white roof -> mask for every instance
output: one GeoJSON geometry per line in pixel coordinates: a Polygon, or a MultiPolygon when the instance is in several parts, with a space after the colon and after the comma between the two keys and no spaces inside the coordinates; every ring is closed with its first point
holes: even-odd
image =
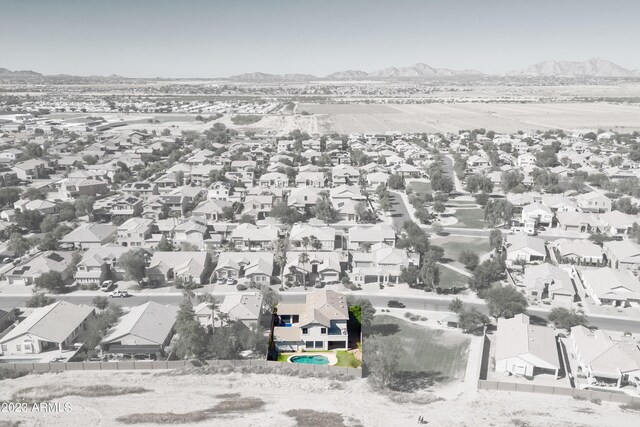
{"type": "Polygon", "coordinates": [[[496,352],[495,356],[496,360],[502,360],[517,357],[522,359],[537,367],[548,369],[560,369],[554,330],[543,326],[530,325],[528,316],[524,314],[519,314],[510,319],[500,318],[498,320],[496,339],[496,352]]]}
{"type": "Polygon", "coordinates": [[[45,341],[56,343],[64,342],[85,319],[94,311],[93,307],[82,305],[75,305],[62,300],[55,303],[35,309],[25,320],[20,323],[0,340],[3,343],[25,334],[31,334],[40,338],[45,341]]]}
{"type": "Polygon", "coordinates": [[[171,305],[162,305],[151,301],[144,304],[132,308],[128,313],[121,317],[117,323],[102,340],[102,343],[112,343],[117,342],[127,335],[133,335],[145,340],[161,345],[170,333],[175,323],[179,309],[178,307],[171,305]]]}

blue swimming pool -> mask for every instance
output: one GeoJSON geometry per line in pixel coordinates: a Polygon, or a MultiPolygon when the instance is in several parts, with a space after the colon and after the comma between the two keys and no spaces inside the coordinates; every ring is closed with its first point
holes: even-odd
{"type": "Polygon", "coordinates": [[[330,362],[328,358],[324,356],[320,355],[302,355],[298,356],[294,356],[289,359],[290,362],[295,363],[303,364],[322,365],[328,365],[330,362]]]}

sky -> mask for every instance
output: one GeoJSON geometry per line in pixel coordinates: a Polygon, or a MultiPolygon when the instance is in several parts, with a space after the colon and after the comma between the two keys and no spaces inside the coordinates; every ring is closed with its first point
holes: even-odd
{"type": "Polygon", "coordinates": [[[551,59],[566,60],[607,59],[629,69],[640,69],[640,26],[636,23],[640,12],[640,0],[254,0],[126,0],[0,0],[0,67],[16,70],[28,69],[47,74],[105,75],[116,74],[131,77],[223,77],[235,74],[258,71],[270,73],[309,73],[321,76],[337,71],[352,69],[372,71],[391,66],[405,66],[420,62],[436,67],[456,69],[475,69],[489,73],[501,73],[551,59]]]}

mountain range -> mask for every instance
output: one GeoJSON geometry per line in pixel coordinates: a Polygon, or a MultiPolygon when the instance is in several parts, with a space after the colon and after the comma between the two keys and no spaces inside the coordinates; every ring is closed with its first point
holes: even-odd
{"type": "Polygon", "coordinates": [[[619,78],[640,77],[640,70],[632,70],[626,69],[612,62],[596,58],[583,61],[565,61],[553,60],[540,62],[523,69],[510,72],[506,74],[512,76],[537,77],[596,77],[619,78]]]}
{"type": "MultiPolygon", "coordinates": [[[[470,69],[456,70],[445,68],[436,68],[423,63],[418,63],[413,65],[404,67],[390,67],[371,72],[359,70],[351,70],[339,71],[320,78],[311,74],[271,74],[259,72],[247,73],[231,76],[229,80],[265,82],[269,81],[298,82],[316,80],[359,80],[366,79],[373,80],[396,79],[425,79],[457,77],[472,77],[497,76],[470,69]]],[[[540,62],[523,69],[506,72],[505,76],[529,78],[542,77],[577,78],[584,77],[611,78],[640,78],[640,70],[630,70],[622,67],[612,62],[600,59],[591,59],[584,61],[573,61],[553,60],[540,62]]],[[[0,68],[0,78],[36,79],[41,78],[78,78],[82,76],[60,75],[52,75],[48,76],[29,70],[12,71],[5,68],[0,68]]],[[[111,75],[109,76],[86,76],[85,79],[126,79],[122,76],[111,75]]]]}

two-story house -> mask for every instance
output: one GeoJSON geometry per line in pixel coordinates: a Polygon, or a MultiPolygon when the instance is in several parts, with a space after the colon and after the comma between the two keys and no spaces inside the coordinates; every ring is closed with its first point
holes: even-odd
{"type": "Polygon", "coordinates": [[[280,303],[277,308],[278,318],[278,323],[273,332],[273,339],[276,349],[283,352],[295,352],[305,350],[323,350],[348,349],[348,335],[347,322],[349,318],[348,305],[345,296],[334,291],[326,290],[318,290],[307,295],[305,303],[280,303]]]}

